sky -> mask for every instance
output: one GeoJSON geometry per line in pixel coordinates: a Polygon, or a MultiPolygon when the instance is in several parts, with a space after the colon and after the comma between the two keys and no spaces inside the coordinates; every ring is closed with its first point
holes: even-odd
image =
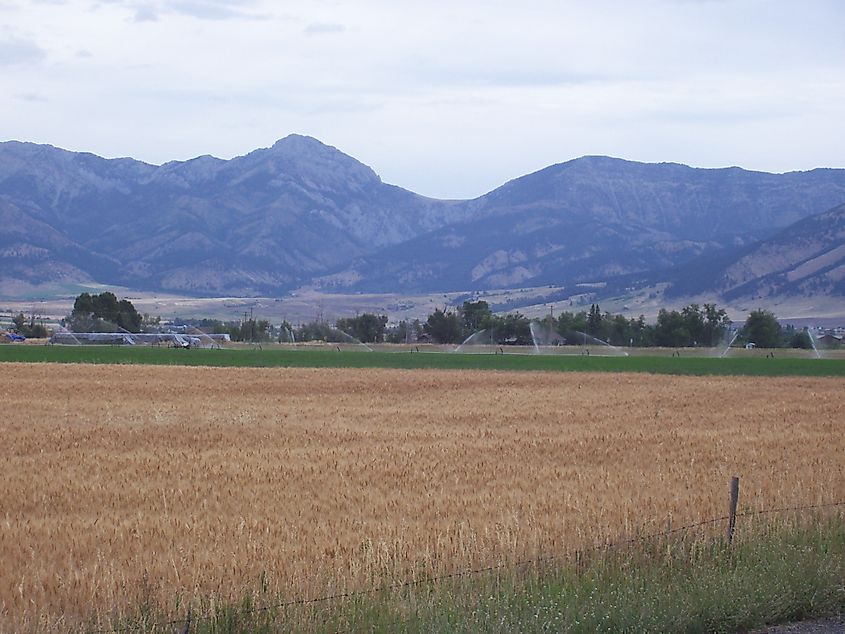
{"type": "Polygon", "coordinates": [[[30,141],[110,157],[128,156],[156,164],[208,154],[225,158],[241,155],[293,133],[311,135],[372,167],[385,181],[438,198],[472,198],[521,175],[584,155],[604,155],[649,162],[677,162],[700,167],[737,166],[773,172],[845,166],[845,3],[840,0],[598,0],[592,1],[432,0],[280,1],[258,0],[0,0],[0,140],[30,141]]]}

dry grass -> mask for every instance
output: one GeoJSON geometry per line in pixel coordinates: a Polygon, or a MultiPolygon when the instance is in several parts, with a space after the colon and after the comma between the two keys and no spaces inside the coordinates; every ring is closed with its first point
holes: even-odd
{"type": "Polygon", "coordinates": [[[146,598],[171,607],[178,596],[236,597],[256,586],[265,570],[271,586],[292,596],[311,595],[568,549],[611,535],[703,519],[725,514],[728,477],[742,476],[741,505],[759,508],[831,500],[845,492],[845,393],[841,379],[694,378],[640,375],[297,369],[240,369],[2,364],[0,375],[4,388],[0,432],[0,629],[67,626],[97,613],[104,617],[146,598]]]}

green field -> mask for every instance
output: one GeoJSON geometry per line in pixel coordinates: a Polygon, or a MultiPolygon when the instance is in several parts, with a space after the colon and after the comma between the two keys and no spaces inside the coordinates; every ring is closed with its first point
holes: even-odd
{"type": "Polygon", "coordinates": [[[30,362],[173,365],[227,367],[320,367],[343,368],[464,369],[522,371],[587,372],[636,372],[684,375],[818,376],[845,376],[845,359],[738,357],[714,358],[703,357],[629,356],[532,355],[528,354],[464,354],[429,352],[392,352],[303,348],[297,349],[178,349],[149,347],[17,345],[0,346],[0,362],[30,362]]]}

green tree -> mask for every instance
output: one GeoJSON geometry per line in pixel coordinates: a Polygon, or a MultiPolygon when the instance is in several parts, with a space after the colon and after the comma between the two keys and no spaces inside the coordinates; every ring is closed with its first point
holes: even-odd
{"type": "Polygon", "coordinates": [[[727,328],[731,323],[725,310],[719,309],[713,304],[704,304],[703,308],[697,304],[693,303],[686,306],[679,311],[662,309],[659,311],[658,318],[653,330],[653,338],[656,345],[670,347],[702,346],[709,347],[716,345],[721,341],[727,328]]]}
{"type": "Polygon", "coordinates": [[[812,349],[813,345],[809,332],[805,329],[799,331],[789,324],[784,330],[783,334],[785,343],[787,347],[803,349],[807,350],[812,349]]]}
{"type": "Polygon", "coordinates": [[[609,330],[607,341],[610,345],[620,346],[628,346],[633,337],[633,331],[631,322],[621,315],[616,315],[607,319],[609,330]]]}
{"type": "Polygon", "coordinates": [[[424,332],[430,336],[435,342],[442,343],[460,343],[462,335],[461,320],[457,314],[436,309],[428,318],[426,322],[423,326],[424,332]]]}
{"type": "Polygon", "coordinates": [[[337,328],[353,337],[359,341],[365,343],[378,343],[383,341],[388,319],[387,315],[377,315],[369,313],[363,313],[362,315],[352,318],[341,318],[336,321],[337,328]]]}
{"type": "Polygon", "coordinates": [[[666,347],[683,347],[691,344],[692,338],[687,324],[687,320],[681,312],[674,310],[660,309],[654,331],[654,340],[656,345],[666,347]]]}
{"type": "Polygon", "coordinates": [[[705,335],[705,317],[698,304],[693,303],[683,308],[681,312],[685,328],[688,334],[688,341],[680,345],[689,346],[696,346],[703,345],[702,341],[705,335]]]}
{"type": "Polygon", "coordinates": [[[14,316],[12,321],[14,330],[19,334],[28,338],[45,338],[50,335],[43,323],[37,323],[35,314],[31,314],[28,320],[22,311],[18,315],[14,316]]]}
{"type": "Polygon", "coordinates": [[[243,341],[255,343],[269,342],[274,338],[272,327],[269,321],[265,319],[248,318],[239,323],[235,322],[229,326],[228,330],[230,337],[233,341],[243,341]]]}
{"type": "Polygon", "coordinates": [[[588,329],[587,323],[588,317],[586,312],[582,311],[575,313],[564,311],[558,316],[557,323],[557,331],[563,335],[570,344],[574,343],[578,333],[585,333],[588,329]]]}
{"type": "Polygon", "coordinates": [[[487,302],[482,299],[477,301],[465,301],[460,309],[460,313],[465,336],[468,336],[477,331],[488,327],[492,313],[487,302]]]}
{"type": "Polygon", "coordinates": [[[325,321],[315,321],[300,325],[295,331],[295,338],[297,342],[314,341],[339,342],[340,338],[337,332],[333,329],[325,321]]]}
{"type": "Polygon", "coordinates": [[[587,334],[588,334],[594,337],[601,338],[602,333],[602,326],[603,318],[598,304],[592,304],[587,319],[587,334]]]}
{"type": "Polygon", "coordinates": [[[73,310],[69,319],[73,331],[112,331],[122,329],[131,332],[140,332],[143,319],[134,306],[129,300],[118,300],[114,294],[108,291],[97,295],[92,295],[85,293],[80,294],[75,300],[73,310]]]}
{"type": "Polygon", "coordinates": [[[534,342],[530,329],[530,320],[526,317],[518,313],[511,313],[501,316],[494,316],[490,321],[490,325],[496,342],[503,345],[530,345],[534,342]]]}
{"type": "Polygon", "coordinates": [[[742,330],[742,336],[746,342],[754,343],[757,347],[766,348],[774,348],[781,347],[781,327],[773,313],[767,310],[760,309],[751,312],[748,317],[742,330]]]}
{"type": "Polygon", "coordinates": [[[728,317],[726,310],[717,308],[715,304],[704,303],[704,316],[705,320],[704,327],[704,332],[701,337],[701,345],[712,347],[718,345],[724,337],[725,333],[732,322],[728,317]]]}
{"type": "Polygon", "coordinates": [[[91,314],[95,312],[94,302],[92,297],[89,293],[85,292],[77,297],[74,303],[72,314],[84,314],[86,313],[91,314]]]}

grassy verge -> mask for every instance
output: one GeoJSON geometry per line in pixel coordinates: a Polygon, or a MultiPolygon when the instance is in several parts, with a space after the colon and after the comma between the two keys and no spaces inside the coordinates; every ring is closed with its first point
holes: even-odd
{"type": "Polygon", "coordinates": [[[8,346],[0,346],[0,362],[39,362],[174,365],[229,367],[282,367],[478,369],[483,370],[619,372],[636,372],[683,375],[818,376],[845,376],[845,359],[819,359],[746,357],[728,358],[646,356],[614,357],[568,355],[415,353],[321,349],[265,350],[186,350],[150,347],[88,346],[8,346]]]}
{"type": "MultiPolygon", "coordinates": [[[[200,605],[190,631],[210,633],[298,631],[307,632],[643,632],[740,632],[761,626],[841,613],[845,608],[845,525],[840,517],[816,521],[760,526],[728,547],[723,541],[698,539],[651,542],[617,551],[602,552],[578,561],[558,561],[523,569],[504,569],[339,600],[280,607],[261,589],[235,605],[200,605]]],[[[150,610],[139,618],[114,624],[118,627],[130,626],[135,631],[165,631],[154,626],[150,610]]]]}

